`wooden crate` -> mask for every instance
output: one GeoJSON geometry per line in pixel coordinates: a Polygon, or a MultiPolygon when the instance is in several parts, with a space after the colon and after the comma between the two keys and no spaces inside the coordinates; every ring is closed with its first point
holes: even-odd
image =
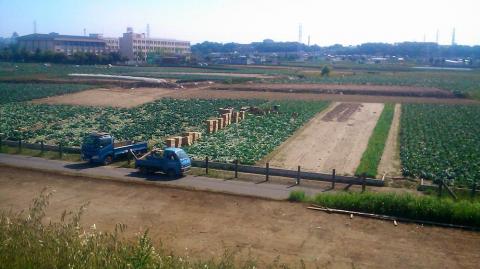
{"type": "Polygon", "coordinates": [[[175,139],[171,138],[165,140],[166,147],[175,147],[175,139]]]}
{"type": "Polygon", "coordinates": [[[222,113],[221,117],[223,120],[223,127],[227,127],[225,126],[229,125],[229,114],[227,113],[223,114],[222,113]]]}
{"type": "Polygon", "coordinates": [[[176,137],[174,137],[175,141],[175,147],[179,148],[182,147],[182,137],[180,136],[176,137]]]}
{"type": "Polygon", "coordinates": [[[232,122],[234,123],[238,123],[240,120],[240,113],[236,111],[237,112],[233,112],[232,118],[232,122]]]}
{"type": "Polygon", "coordinates": [[[188,146],[192,145],[192,138],[189,136],[182,136],[182,146],[188,146]]]}
{"type": "Polygon", "coordinates": [[[218,130],[223,129],[225,127],[223,118],[217,118],[217,124],[218,130]]]}

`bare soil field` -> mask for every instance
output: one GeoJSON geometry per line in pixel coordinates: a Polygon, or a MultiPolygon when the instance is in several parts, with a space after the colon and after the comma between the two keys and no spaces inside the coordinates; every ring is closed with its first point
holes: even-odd
{"type": "Polygon", "coordinates": [[[369,138],[383,109],[384,104],[376,103],[333,103],[327,110],[319,114],[302,129],[284,143],[280,147],[270,159],[270,166],[291,169],[296,169],[299,164],[302,170],[331,173],[332,169],[336,169],[336,174],[349,175],[353,175],[368,144],[369,138]]]}
{"type": "Polygon", "coordinates": [[[139,87],[133,89],[129,88],[101,88],[83,91],[76,93],[34,100],[33,103],[54,104],[63,104],[93,106],[132,107],[157,100],[161,98],[168,98],[189,99],[193,98],[234,99],[257,99],[280,100],[319,100],[343,102],[384,103],[443,103],[466,104],[478,103],[478,101],[468,99],[452,98],[415,97],[395,96],[358,95],[332,94],[298,93],[254,91],[216,90],[211,87],[219,87],[208,83],[186,83],[184,89],[139,87]]]}
{"type": "Polygon", "coordinates": [[[212,88],[216,90],[254,91],[278,92],[297,93],[324,93],[328,94],[369,95],[392,96],[402,96],[425,97],[448,98],[454,98],[455,96],[451,92],[435,88],[412,87],[402,86],[361,85],[347,85],[325,84],[260,84],[255,84],[223,85],[218,85],[212,88]]]}
{"type": "Polygon", "coordinates": [[[400,156],[399,133],[400,126],[401,108],[401,104],[396,104],[395,107],[394,115],[383,153],[378,167],[378,177],[381,178],[385,173],[387,178],[390,177],[395,177],[402,176],[400,156]]]}
{"type": "Polygon", "coordinates": [[[110,89],[101,88],[97,89],[88,90],[75,93],[39,99],[33,101],[34,103],[47,104],[65,104],[72,105],[95,106],[104,106],[128,108],[134,107],[146,103],[154,101],[161,98],[170,96],[179,90],[174,89],[158,88],[136,88],[132,89],[114,88],[110,89]]]}
{"type": "Polygon", "coordinates": [[[240,259],[249,256],[258,260],[260,269],[278,257],[280,262],[300,266],[299,261],[303,260],[308,268],[477,268],[480,260],[480,233],[458,230],[399,223],[396,227],[391,222],[329,214],[307,210],[306,205],[236,196],[183,190],[142,185],[24,170],[0,166],[0,210],[16,210],[27,209],[31,200],[45,187],[55,191],[47,213],[47,220],[57,221],[64,210],[76,210],[86,202],[90,202],[81,222],[86,228],[94,224],[100,230],[111,231],[117,223],[127,224],[126,236],[131,238],[148,228],[150,236],[154,242],[174,251],[178,255],[188,255],[193,258],[204,259],[219,257],[226,250],[233,251],[240,259]]]}

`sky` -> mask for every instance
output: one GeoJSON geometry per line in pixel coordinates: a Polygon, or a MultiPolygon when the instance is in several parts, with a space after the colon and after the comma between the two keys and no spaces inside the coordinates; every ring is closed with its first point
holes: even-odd
{"type": "Polygon", "coordinates": [[[206,41],[247,43],[269,39],[277,41],[299,41],[299,24],[302,24],[302,42],[307,44],[309,35],[311,43],[323,46],[336,44],[353,45],[369,42],[379,42],[392,43],[406,41],[436,41],[436,34],[438,29],[440,44],[451,44],[452,29],[456,28],[456,43],[467,45],[480,45],[480,21],[477,17],[480,9],[480,0],[294,0],[115,0],[0,0],[0,36],[9,37],[15,31],[22,35],[33,33],[33,22],[36,21],[38,33],[56,32],[61,34],[82,35],[84,27],[87,33],[102,33],[106,36],[120,37],[129,25],[137,32],[146,32],[146,25],[150,24],[150,32],[152,37],[188,40],[194,43],[206,41]]]}

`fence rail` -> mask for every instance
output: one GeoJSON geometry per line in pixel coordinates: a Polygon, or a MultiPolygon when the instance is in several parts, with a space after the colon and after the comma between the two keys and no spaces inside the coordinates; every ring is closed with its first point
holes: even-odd
{"type": "Polygon", "coordinates": [[[192,160],[192,167],[209,168],[214,169],[247,173],[254,174],[265,175],[268,181],[268,176],[275,176],[299,179],[304,179],[329,182],[334,183],[339,183],[357,185],[380,186],[384,186],[384,181],[377,179],[357,177],[343,176],[335,175],[334,173],[330,174],[311,172],[296,170],[291,170],[276,168],[272,168],[268,166],[264,167],[242,165],[234,163],[227,163],[213,162],[205,160],[192,160]]]}
{"type": "Polygon", "coordinates": [[[49,151],[60,152],[60,148],[63,153],[69,153],[78,154],[82,153],[79,147],[67,147],[59,145],[50,145],[42,143],[43,142],[37,143],[26,143],[20,140],[21,141],[4,140],[0,140],[0,143],[7,146],[23,148],[30,149],[45,151],[49,151]]]}
{"type": "MultiPolygon", "coordinates": [[[[267,182],[270,176],[276,176],[296,179],[298,185],[301,178],[304,179],[318,181],[331,182],[333,188],[336,183],[367,186],[384,186],[384,181],[382,180],[363,177],[355,177],[335,175],[335,171],[331,174],[301,171],[299,165],[298,170],[292,170],[276,168],[272,168],[268,166],[264,167],[245,165],[238,164],[238,162],[230,163],[212,162],[207,160],[192,160],[192,166],[195,167],[205,168],[208,174],[208,168],[229,171],[234,171],[237,176],[238,172],[262,175],[265,175],[267,182]]],[[[49,145],[42,143],[26,143],[22,141],[0,140],[0,148],[2,144],[7,146],[31,149],[45,151],[52,151],[64,153],[69,153],[80,154],[81,152],[80,147],[66,147],[59,145],[49,145]]]]}

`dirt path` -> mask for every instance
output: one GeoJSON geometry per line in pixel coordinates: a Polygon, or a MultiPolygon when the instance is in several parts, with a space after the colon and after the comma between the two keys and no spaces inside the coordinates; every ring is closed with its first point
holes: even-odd
{"type": "Polygon", "coordinates": [[[321,172],[331,172],[332,169],[336,169],[336,174],[353,175],[360,161],[362,155],[367,146],[370,135],[383,109],[384,104],[366,103],[336,103],[326,111],[318,115],[298,134],[286,141],[270,161],[271,167],[279,167],[291,169],[295,169],[299,165],[305,170],[321,172]]]}
{"type": "Polygon", "coordinates": [[[455,96],[452,92],[436,88],[428,87],[381,85],[370,85],[348,84],[309,84],[305,83],[301,84],[286,84],[276,83],[272,84],[264,83],[252,83],[248,84],[240,84],[224,85],[218,84],[211,89],[220,90],[231,90],[253,92],[257,91],[274,92],[301,93],[315,93],[319,94],[324,93],[328,94],[367,95],[392,96],[428,97],[449,98],[454,98],[455,96]]]}
{"type": "Polygon", "coordinates": [[[383,154],[380,162],[378,168],[378,175],[380,178],[386,173],[386,177],[402,176],[401,168],[399,139],[399,135],[401,112],[401,105],[396,103],[395,108],[394,115],[389,133],[383,154]]]}
{"type": "Polygon", "coordinates": [[[342,215],[334,215],[306,210],[305,205],[234,196],[114,182],[40,172],[20,170],[0,166],[0,209],[24,210],[43,187],[48,186],[50,190],[55,190],[47,215],[48,219],[58,220],[63,210],[77,210],[80,205],[90,202],[82,220],[86,228],[95,223],[99,230],[112,230],[117,223],[127,224],[127,236],[132,237],[138,232],[148,229],[155,244],[163,243],[164,247],[173,250],[176,254],[205,259],[217,257],[227,250],[234,251],[238,257],[250,256],[258,260],[260,269],[278,257],[280,261],[298,266],[301,258],[309,268],[477,268],[480,257],[480,233],[399,223],[396,227],[392,223],[356,217],[352,219],[342,215]]]}

